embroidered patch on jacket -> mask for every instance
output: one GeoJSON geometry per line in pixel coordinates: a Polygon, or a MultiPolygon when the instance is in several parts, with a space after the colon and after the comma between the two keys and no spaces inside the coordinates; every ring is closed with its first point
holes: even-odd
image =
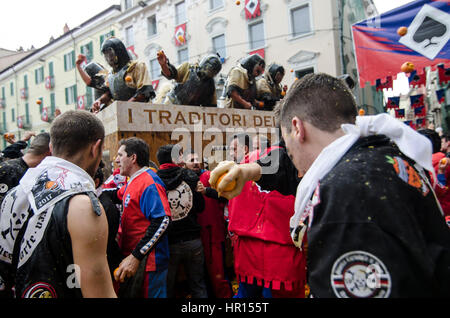
{"type": "Polygon", "coordinates": [[[171,211],[172,220],[175,221],[180,220],[187,217],[193,205],[193,194],[188,184],[183,180],[178,187],[172,190],[167,191],[167,196],[171,211]]]}
{"type": "Polygon", "coordinates": [[[57,298],[57,295],[54,288],[51,285],[47,283],[40,282],[31,285],[25,290],[22,296],[22,298],[57,298]]]}
{"type": "Polygon", "coordinates": [[[389,156],[386,156],[388,162],[392,164],[399,178],[411,186],[417,188],[425,197],[430,191],[425,182],[423,182],[417,171],[405,160],[397,156],[393,158],[389,156]]]}
{"type": "Polygon", "coordinates": [[[389,297],[391,291],[392,281],[389,273],[384,263],[375,256],[364,251],[351,251],[340,256],[333,265],[331,273],[331,284],[335,295],[339,298],[385,298],[389,297]]]}

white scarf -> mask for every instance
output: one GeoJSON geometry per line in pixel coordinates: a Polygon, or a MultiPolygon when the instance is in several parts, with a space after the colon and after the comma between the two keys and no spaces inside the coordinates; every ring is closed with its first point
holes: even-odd
{"type": "MultiPolygon", "coordinates": [[[[310,201],[313,193],[319,184],[319,180],[323,178],[341,159],[360,137],[364,137],[372,135],[385,135],[393,141],[405,155],[415,161],[419,169],[423,168],[431,172],[435,178],[435,173],[432,164],[432,145],[430,140],[426,137],[418,133],[408,126],[395,119],[386,113],[374,116],[359,116],[356,120],[356,125],[349,124],[345,124],[341,126],[346,135],[339,138],[329,145],[324,148],[303,177],[297,189],[295,204],[295,213],[290,220],[291,235],[296,246],[300,247],[302,237],[307,226],[303,226],[302,232],[300,236],[296,238],[295,230],[305,219],[312,208],[310,201]]],[[[312,217],[308,221],[312,223],[312,217]]]]}
{"type": "Polygon", "coordinates": [[[18,231],[24,224],[28,216],[28,208],[31,207],[33,211],[33,215],[29,220],[21,245],[21,251],[19,259],[19,267],[26,263],[29,258],[42,239],[49,221],[51,217],[54,205],[59,201],[67,197],[77,193],[90,191],[95,192],[95,185],[93,180],[89,174],[79,167],[72,163],[60,158],[50,156],[45,158],[37,167],[28,169],[26,173],[20,181],[19,185],[10,191],[4,199],[0,215],[0,230],[8,235],[4,237],[0,237],[0,250],[5,252],[0,256],[0,260],[11,263],[13,250],[18,231]]]}

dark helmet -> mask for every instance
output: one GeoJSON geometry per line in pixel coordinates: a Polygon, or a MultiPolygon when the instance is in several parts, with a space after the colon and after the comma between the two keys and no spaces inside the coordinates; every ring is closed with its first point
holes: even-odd
{"type": "Polygon", "coordinates": [[[273,81],[275,81],[277,73],[279,73],[283,75],[284,77],[285,72],[284,67],[278,64],[274,63],[270,65],[269,69],[269,73],[273,81]]]}
{"type": "Polygon", "coordinates": [[[87,74],[92,78],[93,77],[97,74],[102,70],[104,70],[104,68],[103,66],[99,64],[94,62],[91,62],[85,66],[84,69],[87,74]]]}
{"type": "Polygon", "coordinates": [[[206,56],[200,61],[199,66],[198,74],[200,78],[213,78],[219,73],[222,68],[222,64],[218,56],[213,54],[206,56]]]}
{"type": "Polygon", "coordinates": [[[263,58],[259,55],[258,54],[254,54],[244,58],[240,63],[242,66],[242,67],[246,69],[249,76],[250,77],[252,77],[253,71],[255,66],[258,65],[263,65],[261,66],[265,67],[265,62],[263,58]]]}
{"type": "Polygon", "coordinates": [[[114,71],[117,71],[124,67],[131,59],[127,50],[125,46],[122,41],[115,37],[111,37],[104,41],[102,45],[101,51],[109,65],[112,67],[114,71]]]}

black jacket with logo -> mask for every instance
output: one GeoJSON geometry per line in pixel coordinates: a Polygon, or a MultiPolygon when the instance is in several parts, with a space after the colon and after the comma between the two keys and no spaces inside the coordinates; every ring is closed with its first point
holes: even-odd
{"type": "Polygon", "coordinates": [[[191,170],[179,167],[172,167],[165,169],[160,169],[157,173],[166,186],[169,204],[172,212],[172,222],[168,229],[169,244],[174,244],[178,242],[191,240],[200,238],[200,231],[201,227],[197,221],[197,213],[201,213],[204,209],[205,205],[203,195],[196,191],[197,185],[199,178],[195,172],[191,170]],[[177,199],[177,197],[172,194],[177,193],[177,189],[182,189],[182,185],[183,181],[188,186],[192,195],[192,199],[188,204],[192,206],[185,217],[177,219],[177,215],[174,212],[175,205],[180,204],[186,204],[182,200],[174,201],[173,198],[177,199]]]}
{"type": "Polygon", "coordinates": [[[421,297],[450,296],[450,230],[446,224],[433,191],[426,177],[420,174],[413,168],[414,162],[404,155],[383,136],[371,136],[359,140],[320,182],[317,204],[313,210],[312,223],[307,233],[308,249],[308,279],[312,295],[318,297],[421,297]]]}

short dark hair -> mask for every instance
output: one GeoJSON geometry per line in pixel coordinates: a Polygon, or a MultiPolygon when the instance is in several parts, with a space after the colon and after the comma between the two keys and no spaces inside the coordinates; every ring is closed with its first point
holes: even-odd
{"type": "Polygon", "coordinates": [[[249,134],[243,133],[237,133],[239,134],[235,134],[232,138],[232,140],[237,139],[238,139],[239,143],[242,143],[243,140],[243,144],[248,147],[249,151],[251,151],[253,145],[252,144],[252,139],[251,139],[249,134]]]}
{"type": "Polygon", "coordinates": [[[102,122],[93,114],[87,111],[81,110],[69,110],[58,116],[54,121],[50,129],[50,140],[52,145],[53,155],[58,156],[68,156],[70,157],[77,153],[92,143],[100,139],[103,141],[105,137],[105,131],[102,122]]]}
{"type": "Polygon", "coordinates": [[[441,138],[440,138],[438,133],[435,131],[431,129],[419,129],[418,132],[426,137],[431,141],[433,149],[433,154],[439,152],[440,152],[441,148],[441,138]]]}
{"type": "Polygon", "coordinates": [[[182,150],[182,148],[180,145],[176,144],[169,144],[162,146],[158,149],[157,154],[157,159],[160,165],[175,162],[177,158],[173,158],[172,154],[174,150],[175,151],[178,151],[179,154],[182,150]]]}
{"type": "Polygon", "coordinates": [[[33,155],[40,156],[49,153],[50,134],[47,132],[42,132],[34,137],[27,152],[33,155]]]}
{"type": "Polygon", "coordinates": [[[123,145],[128,156],[135,154],[136,156],[136,162],[138,166],[143,167],[149,165],[149,148],[146,142],[142,139],[135,137],[131,137],[129,138],[120,140],[119,147],[123,145]]]}
{"type": "Polygon", "coordinates": [[[322,73],[312,74],[308,74],[296,81],[294,83],[283,100],[280,115],[280,125],[286,128],[289,132],[291,128],[291,121],[295,116],[311,124],[322,131],[333,132],[340,128],[341,125],[348,123],[355,124],[357,113],[356,100],[347,85],[341,80],[327,74],[322,73]]]}

